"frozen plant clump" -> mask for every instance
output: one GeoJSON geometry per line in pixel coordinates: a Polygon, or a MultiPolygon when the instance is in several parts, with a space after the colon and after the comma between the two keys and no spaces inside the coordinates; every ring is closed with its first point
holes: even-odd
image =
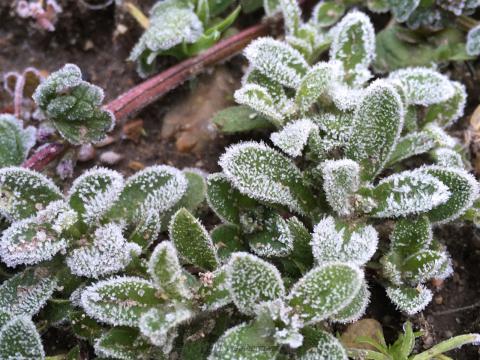
{"type": "Polygon", "coordinates": [[[222,20],[220,16],[233,4],[233,0],[219,1],[211,1],[203,0],[199,1],[183,0],[165,0],[157,2],[151,9],[149,18],[142,21],[146,30],[130,53],[129,60],[137,62],[137,71],[144,78],[154,72],[156,57],[163,55],[168,55],[180,58],[192,56],[214,45],[221,37],[224,32],[230,27],[237,17],[240,11],[239,7],[222,20]]]}
{"type": "MultiPolygon", "coordinates": [[[[235,94],[236,101],[251,112],[229,107],[219,115],[229,126],[229,133],[238,125],[240,132],[247,113],[250,131],[256,129],[251,118],[258,119],[259,128],[265,129],[264,120],[270,121],[271,144],[250,141],[230,146],[219,160],[223,172],[209,176],[207,194],[210,205],[223,223],[216,230],[220,234],[243,239],[242,246],[226,246],[236,252],[248,248],[258,256],[280,260],[286,271],[304,273],[306,269],[330,262],[341,261],[361,267],[367,262],[381,257],[382,270],[378,273],[386,279],[387,294],[398,309],[410,315],[420,312],[431,301],[432,293],[425,285],[433,278],[447,278],[452,271],[450,258],[444,246],[431,236],[431,227],[465,218],[476,212],[479,184],[466,168],[465,155],[458,142],[445,131],[462,116],[466,102],[465,86],[430,68],[414,67],[400,69],[381,79],[374,79],[370,67],[375,56],[375,34],[369,18],[361,12],[351,10],[327,32],[331,43],[328,62],[314,62],[310,53],[295,45],[287,38],[283,41],[266,38],[255,39],[243,52],[250,63],[240,88],[235,94]],[[396,223],[389,251],[376,255],[378,239],[375,224],[392,220],[396,223]],[[404,161],[418,155],[425,163],[412,170],[404,161]],[[421,222],[424,235],[411,235],[416,229],[421,222]],[[270,219],[280,216],[275,227],[270,219]]],[[[297,6],[281,0],[279,8],[284,14],[287,35],[293,34],[303,23],[298,11],[286,11],[297,6]]],[[[368,290],[365,286],[355,303],[358,313],[368,305],[368,290]]],[[[359,318],[350,313],[349,319],[359,318]]]]}
{"type": "Polygon", "coordinates": [[[82,80],[81,70],[75,64],[66,64],[63,68],[49,75],[36,89],[33,98],[36,104],[63,138],[75,145],[94,143],[104,139],[107,133],[113,128],[115,120],[112,112],[102,109],[101,105],[104,99],[104,93],[101,88],[82,80]]]}
{"type": "Polygon", "coordinates": [[[47,1],[37,0],[30,1],[26,0],[18,0],[16,3],[16,12],[19,17],[24,18],[31,18],[35,20],[38,27],[43,30],[50,31],[50,32],[55,31],[55,25],[58,16],[62,11],[61,7],[56,0],[45,0],[47,1]]]}

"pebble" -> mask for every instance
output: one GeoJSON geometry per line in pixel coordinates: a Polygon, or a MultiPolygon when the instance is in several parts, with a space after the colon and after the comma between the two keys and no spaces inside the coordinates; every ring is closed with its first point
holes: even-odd
{"type": "Polygon", "coordinates": [[[89,161],[95,158],[96,152],[95,148],[90,144],[81,145],[78,151],[77,156],[78,161],[84,162],[89,161]]]}
{"type": "Polygon", "coordinates": [[[118,163],[123,159],[123,155],[120,154],[113,151],[107,151],[101,154],[99,159],[100,161],[101,162],[108,165],[114,165],[118,163]]]}
{"type": "Polygon", "coordinates": [[[434,300],[437,305],[439,305],[443,304],[443,297],[441,295],[437,295],[434,300]]]}
{"type": "Polygon", "coordinates": [[[115,142],[115,138],[114,138],[111,136],[106,136],[105,139],[102,140],[94,144],[96,145],[93,145],[97,148],[101,148],[109,145],[115,142]]]}

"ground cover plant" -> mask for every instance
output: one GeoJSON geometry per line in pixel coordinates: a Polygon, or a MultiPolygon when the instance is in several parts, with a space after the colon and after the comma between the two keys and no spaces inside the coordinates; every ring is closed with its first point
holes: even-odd
{"type": "MultiPolygon", "coordinates": [[[[305,12],[294,0],[266,1],[262,3],[156,1],[147,20],[138,3],[114,4],[146,29],[130,55],[143,77],[153,72],[156,63],[173,54],[179,63],[108,101],[96,81],[69,61],[47,74],[33,67],[4,73],[5,97],[13,103],[0,114],[0,277],[0,358],[5,359],[370,359],[415,360],[456,358],[453,351],[465,345],[471,355],[480,341],[476,325],[428,342],[428,328],[421,315],[437,304],[440,287],[455,282],[459,260],[450,255],[451,245],[462,241],[458,235],[447,244],[442,232],[450,226],[474,229],[478,222],[479,185],[472,171],[472,154],[455,132],[471,101],[466,85],[438,66],[401,66],[383,54],[382,31],[372,19],[393,12],[392,20],[414,28],[412,17],[426,9],[438,9],[444,27],[473,13],[476,4],[412,3],[407,17],[403,2],[318,2],[305,12]],[[233,71],[243,74],[237,90],[228,94],[237,104],[220,110],[206,122],[225,135],[226,148],[221,145],[204,171],[198,159],[190,168],[168,153],[163,164],[150,158],[149,165],[130,162],[130,169],[112,170],[90,160],[89,166],[75,166],[83,153],[107,146],[120,126],[126,138],[124,121],[206,66],[227,59],[243,48],[244,62],[233,71]],[[364,328],[349,341],[344,340],[362,317],[377,317],[379,305],[389,307],[398,321],[395,327],[379,316],[384,326],[369,332],[364,328]],[[234,25],[264,11],[267,19],[235,34],[234,25]],[[60,346],[55,336],[66,340],[60,346]],[[380,58],[387,66],[378,68],[380,58]]],[[[149,137],[145,128],[138,136],[149,137]]]]}

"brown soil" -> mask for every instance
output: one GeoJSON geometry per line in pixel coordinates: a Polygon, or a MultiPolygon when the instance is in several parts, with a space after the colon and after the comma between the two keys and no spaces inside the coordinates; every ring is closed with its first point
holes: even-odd
{"type": "MultiPolygon", "coordinates": [[[[32,66],[49,71],[54,71],[68,62],[73,62],[80,66],[86,79],[104,88],[107,102],[141,80],[136,74],[134,65],[125,61],[130,50],[141,33],[141,28],[126,14],[114,10],[113,6],[101,11],[91,11],[73,1],[63,0],[64,11],[59,18],[56,33],[44,33],[33,27],[32,22],[16,17],[7,1],[0,5],[0,72],[22,70],[28,66],[32,66]],[[122,34],[122,28],[127,30],[122,34]]],[[[480,332],[479,307],[468,307],[480,301],[480,236],[476,237],[471,227],[448,226],[436,230],[437,235],[448,247],[454,261],[455,275],[441,285],[435,295],[435,299],[423,314],[410,320],[427,332],[417,347],[427,347],[450,336],[470,332],[480,332]]],[[[114,151],[124,156],[124,160],[112,167],[127,175],[132,174],[138,166],[164,163],[180,167],[198,167],[208,172],[219,171],[217,161],[225,146],[240,139],[218,136],[196,151],[179,153],[176,148],[176,137],[162,138],[162,119],[176,103],[189,95],[192,89],[196,87],[198,79],[185,84],[136,116],[143,120],[145,133],[137,143],[121,137],[121,123],[113,134],[115,142],[97,151],[97,159],[77,166],[77,173],[98,163],[98,155],[105,151],[114,151]]],[[[400,316],[387,299],[381,286],[371,280],[373,294],[368,316],[378,319],[383,325],[388,340],[393,340],[406,318],[400,316]]],[[[469,108],[470,114],[478,98],[478,89],[474,89],[476,78],[465,65],[452,68],[452,76],[468,83],[471,103],[469,108]]],[[[451,354],[456,359],[479,359],[478,349],[472,347],[465,347],[451,354]]],[[[235,59],[226,65],[233,78],[240,79],[241,59],[235,59]]],[[[154,1],[136,1],[146,11],[154,1]]],[[[0,110],[9,105],[8,100],[0,98],[0,110]]],[[[49,338],[63,339],[64,335],[56,333],[49,338]]],[[[462,131],[465,125],[460,125],[457,130],[462,131]]]]}

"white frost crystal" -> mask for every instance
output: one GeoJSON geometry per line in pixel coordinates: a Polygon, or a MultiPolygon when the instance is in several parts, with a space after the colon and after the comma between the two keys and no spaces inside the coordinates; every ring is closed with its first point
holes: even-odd
{"type": "Polygon", "coordinates": [[[323,188],[325,192],[327,200],[332,209],[337,212],[340,216],[347,216],[351,214],[353,210],[354,193],[359,189],[360,183],[360,166],[354,161],[347,159],[342,159],[340,160],[330,160],[326,161],[320,165],[323,177],[323,188]]]}
{"type": "Polygon", "coordinates": [[[374,227],[370,225],[360,225],[356,228],[350,229],[347,223],[343,223],[339,221],[336,222],[333,217],[329,216],[320,221],[314,228],[311,244],[314,257],[319,264],[332,261],[350,262],[360,266],[364,265],[374,254],[377,248],[378,240],[378,235],[374,227]]]}
{"type": "Polygon", "coordinates": [[[288,124],[280,131],[272,133],[270,137],[274,145],[275,145],[287,154],[293,157],[301,156],[303,150],[306,145],[311,132],[319,129],[310,119],[301,119],[288,124]]]}
{"type": "Polygon", "coordinates": [[[73,250],[71,254],[67,257],[66,262],[72,273],[76,275],[95,278],[120,271],[128,265],[132,259],[132,253],[139,255],[142,249],[136,244],[127,242],[122,233],[122,228],[113,223],[97,228],[94,234],[94,240],[92,245],[83,247],[73,250]]]}
{"type": "Polygon", "coordinates": [[[431,302],[433,295],[431,291],[427,288],[419,284],[416,288],[392,287],[387,288],[387,294],[391,301],[396,305],[398,309],[404,312],[408,315],[413,315],[421,311],[431,302]]]}

